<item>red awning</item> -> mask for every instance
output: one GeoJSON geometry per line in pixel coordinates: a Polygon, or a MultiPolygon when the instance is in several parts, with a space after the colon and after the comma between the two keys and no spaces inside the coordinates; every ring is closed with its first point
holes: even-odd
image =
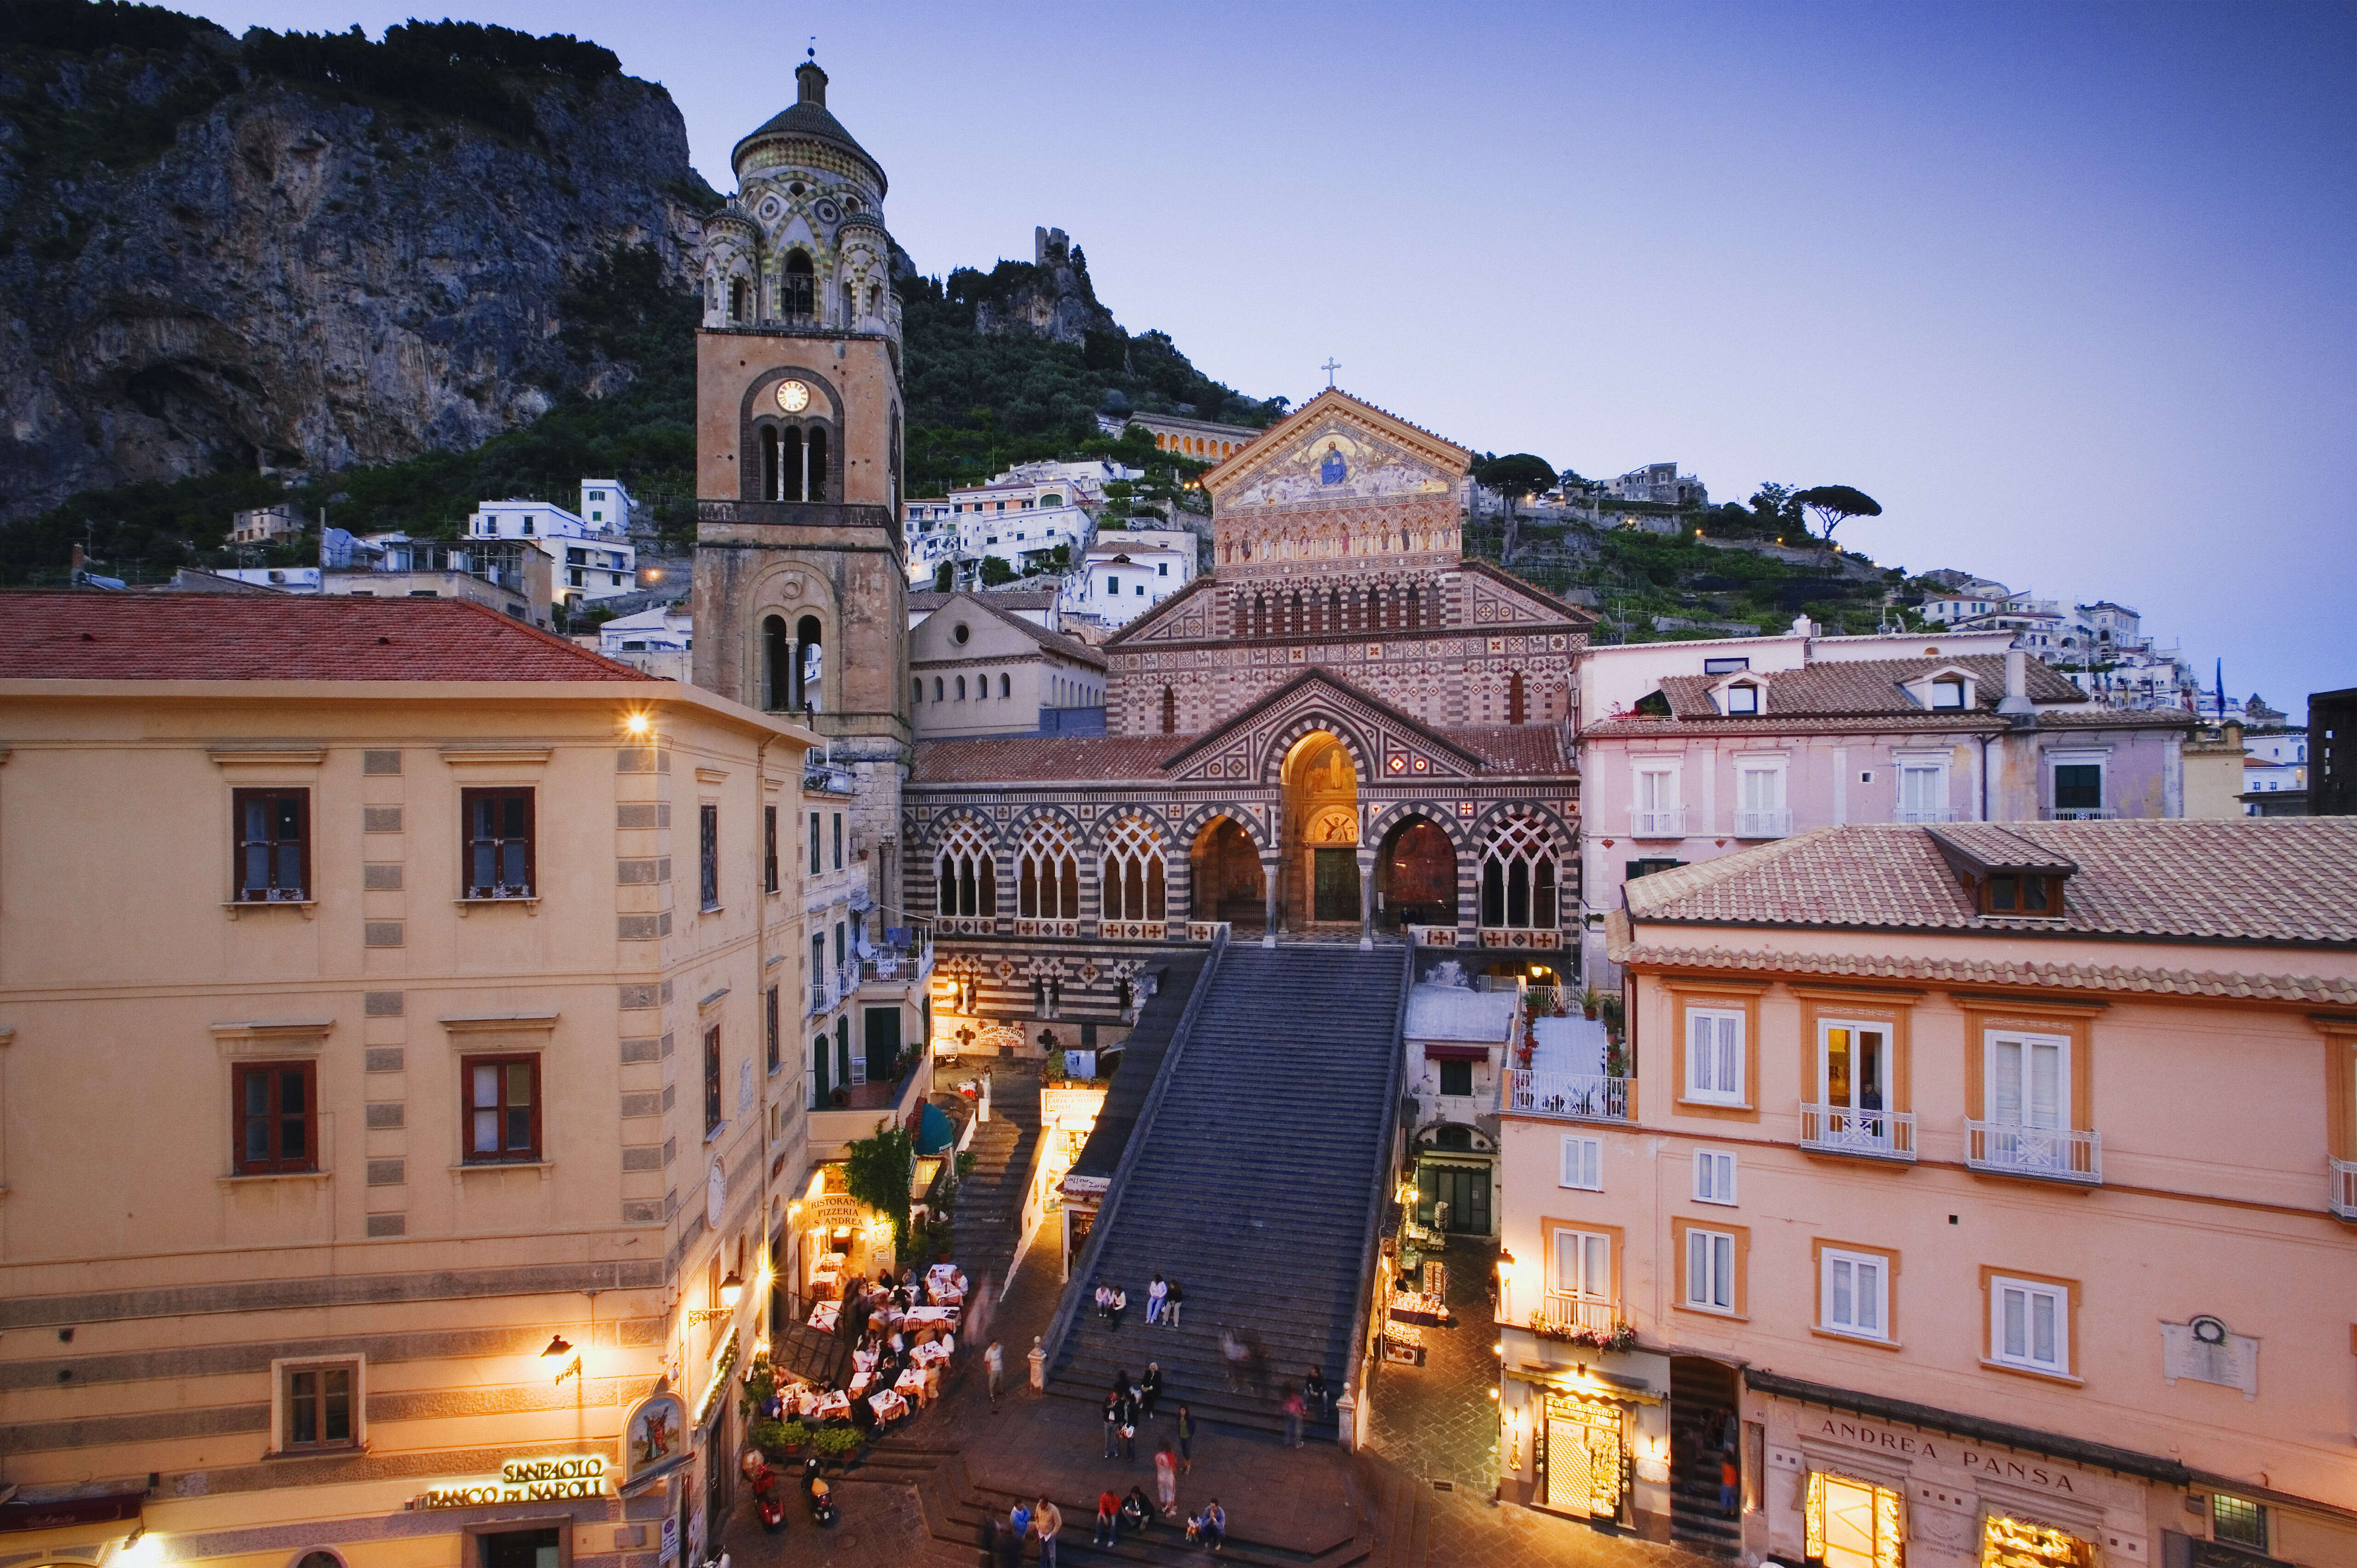
{"type": "Polygon", "coordinates": [[[1426,1060],[1488,1061],[1491,1047],[1479,1044],[1427,1043],[1424,1048],[1426,1060]]]}

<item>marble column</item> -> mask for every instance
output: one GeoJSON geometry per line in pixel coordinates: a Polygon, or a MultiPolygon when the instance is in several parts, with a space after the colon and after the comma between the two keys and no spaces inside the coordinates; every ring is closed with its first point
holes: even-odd
{"type": "Polygon", "coordinates": [[[1265,855],[1262,860],[1265,883],[1265,923],[1263,946],[1272,948],[1276,945],[1277,930],[1278,891],[1281,858],[1265,855]]]}
{"type": "Polygon", "coordinates": [[[1375,872],[1378,856],[1374,850],[1362,846],[1356,854],[1361,882],[1361,931],[1360,945],[1361,950],[1371,950],[1373,945],[1372,939],[1375,872]]]}

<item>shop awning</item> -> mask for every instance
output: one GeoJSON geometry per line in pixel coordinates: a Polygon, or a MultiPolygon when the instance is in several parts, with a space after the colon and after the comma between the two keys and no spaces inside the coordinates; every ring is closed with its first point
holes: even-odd
{"type": "Polygon", "coordinates": [[[1480,1062],[1489,1059],[1490,1047],[1480,1044],[1445,1043],[1426,1043],[1424,1047],[1424,1053],[1426,1060],[1458,1060],[1480,1062]]]}
{"type": "Polygon", "coordinates": [[[2191,1472],[2182,1464],[2145,1454],[1876,1395],[1861,1393],[1746,1368],[1745,1381],[1755,1391],[1785,1397],[1902,1424],[1929,1428],[2073,1463],[2183,1487],[2191,1480],[2191,1472]]]}
{"type": "Polygon", "coordinates": [[[1639,1381],[1625,1380],[1585,1365],[1546,1367],[1526,1363],[1522,1367],[1506,1369],[1506,1378],[1555,1392],[1613,1400],[1637,1405],[1659,1405],[1664,1402],[1663,1397],[1644,1391],[1651,1385],[1639,1381]]]}
{"type": "Polygon", "coordinates": [[[0,1531],[21,1531],[139,1520],[145,1493],[139,1491],[104,1493],[42,1500],[13,1499],[0,1505],[0,1531]]]}

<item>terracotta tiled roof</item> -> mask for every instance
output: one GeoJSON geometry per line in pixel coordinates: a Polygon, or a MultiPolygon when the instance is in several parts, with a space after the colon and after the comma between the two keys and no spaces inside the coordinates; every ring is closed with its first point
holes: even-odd
{"type": "Polygon", "coordinates": [[[0,594],[0,680],[252,680],[649,682],[653,677],[479,605],[457,599],[83,592],[0,594]]]}
{"type": "MultiPolygon", "coordinates": [[[[1914,714],[1927,711],[1901,689],[1902,684],[1944,668],[1962,668],[1977,677],[1977,707],[1993,713],[2005,693],[2003,654],[1902,660],[1813,662],[1797,670],[1758,672],[1752,677],[1764,686],[1769,714],[1847,716],[1886,714],[1914,714]]],[[[1721,716],[1707,693],[1727,676],[1667,676],[1661,684],[1675,718],[1711,719],[1721,716]]],[[[2085,703],[2089,699],[2073,683],[2038,660],[2027,660],[2026,689],[2035,703],[2085,703]]]]}
{"type": "Polygon", "coordinates": [[[1921,929],[2299,944],[2357,944],[2357,818],[2240,819],[2010,822],[2002,831],[2079,868],[2068,878],[2064,918],[2057,922],[1978,915],[1929,830],[1915,826],[1862,825],[1819,829],[1776,843],[1650,875],[1627,884],[1628,909],[1638,919],[1673,923],[1921,929]]]}
{"type": "MultiPolygon", "coordinates": [[[[1979,735],[2006,733],[2011,726],[2006,719],[1990,712],[1916,713],[1859,717],[1768,714],[1758,716],[1683,719],[1622,715],[1583,725],[1580,739],[1640,741],[1652,738],[1742,734],[1747,736],[1938,733],[1979,735]]],[[[2036,716],[2040,730],[2192,728],[2196,722],[2192,714],[2175,710],[2130,710],[2093,706],[2042,708],[2036,716]]]]}
{"type": "Polygon", "coordinates": [[[1465,750],[1482,759],[1492,770],[1516,774],[1541,775],[1567,775],[1576,770],[1563,728],[1555,724],[1445,727],[1438,732],[1465,750]]]}
{"type": "Polygon", "coordinates": [[[2357,1006],[2357,982],[2340,977],[2255,974],[2229,972],[2010,961],[1967,961],[1914,956],[1783,953],[1757,950],[1697,948],[1631,943],[1626,914],[1616,910],[1608,918],[1608,955],[1618,964],[1675,970],[1702,970],[1873,980],[1910,981],[1950,985],[2229,998],[2333,1006],[2357,1006]]]}
{"type": "MultiPolygon", "coordinates": [[[[1010,589],[1006,590],[983,590],[982,594],[992,605],[1009,609],[1048,609],[1053,607],[1059,596],[1053,589],[1010,589]]],[[[937,610],[954,597],[963,596],[966,591],[946,592],[926,589],[910,591],[906,597],[911,610],[937,610]]]]}
{"type": "Polygon", "coordinates": [[[916,744],[910,782],[920,784],[1060,781],[1162,778],[1160,764],[1179,744],[1175,737],[1025,737],[996,739],[922,741],[916,744]]]}

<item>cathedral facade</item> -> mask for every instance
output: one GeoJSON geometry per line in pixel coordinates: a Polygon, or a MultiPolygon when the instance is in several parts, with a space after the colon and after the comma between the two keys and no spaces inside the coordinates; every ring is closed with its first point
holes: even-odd
{"type": "Polygon", "coordinates": [[[1469,966],[1558,967],[1577,908],[1578,789],[1570,745],[1573,669],[1591,618],[1484,564],[1463,559],[1460,531],[1470,487],[1468,451],[1332,389],[1205,475],[1214,509],[1215,569],[1107,643],[1107,736],[920,743],[902,800],[905,905],[933,917],[943,951],[936,986],[935,1037],[1017,1045],[1092,1039],[1135,1005],[1135,979],[1162,944],[1232,934],[1468,947],[1469,966]]]}

